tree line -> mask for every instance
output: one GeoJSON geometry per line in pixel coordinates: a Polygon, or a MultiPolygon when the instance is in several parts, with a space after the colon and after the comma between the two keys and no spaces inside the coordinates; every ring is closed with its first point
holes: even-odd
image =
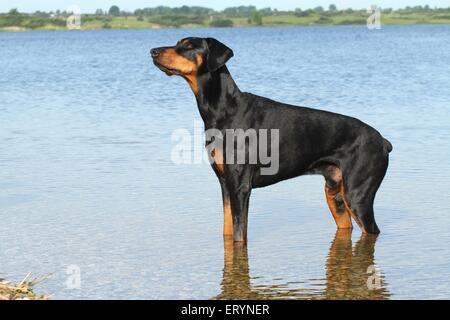
{"type": "MultiPolygon", "coordinates": [[[[331,14],[346,14],[356,12],[366,11],[366,9],[339,9],[335,4],[331,4],[326,8],[319,6],[305,10],[298,8],[291,10],[280,10],[270,7],[258,9],[254,5],[244,6],[228,7],[221,11],[218,11],[210,8],[197,6],[188,6],[186,5],[178,7],[160,6],[137,9],[133,12],[122,10],[116,5],[112,5],[108,10],[98,9],[92,14],[97,15],[122,16],[157,16],[178,15],[205,17],[219,15],[231,18],[247,17],[251,17],[257,14],[263,17],[268,16],[292,14],[297,15],[307,15],[308,13],[331,14]]],[[[383,12],[388,13],[392,12],[405,13],[443,12],[449,12],[450,8],[433,8],[428,5],[420,6],[408,6],[402,9],[382,8],[383,12]]],[[[49,12],[37,11],[30,15],[42,17],[63,16],[71,14],[71,12],[57,10],[49,12]]],[[[15,8],[5,15],[17,15],[19,12],[15,8]]]]}
{"type": "MultiPolygon", "coordinates": [[[[115,5],[106,10],[98,9],[93,13],[82,13],[84,24],[88,23],[93,28],[121,28],[121,20],[123,25],[127,25],[131,20],[136,22],[133,26],[147,27],[156,25],[161,27],[210,26],[214,27],[251,26],[269,25],[275,21],[280,25],[294,25],[300,21],[305,25],[362,24],[366,23],[367,9],[342,9],[331,3],[328,7],[319,6],[308,9],[280,10],[268,7],[259,9],[254,5],[229,7],[219,11],[210,8],[198,6],[182,6],[176,7],[160,6],[136,9],[132,12],[126,11],[115,5]],[[292,20],[292,16],[299,18],[292,20]]],[[[65,19],[73,13],[59,10],[49,12],[39,11],[32,13],[21,13],[15,8],[6,13],[0,13],[0,28],[16,27],[28,29],[37,29],[46,27],[55,28],[63,28],[66,23],[65,19]]],[[[382,13],[391,18],[394,23],[403,22],[426,23],[432,21],[442,23],[450,19],[450,8],[432,8],[428,5],[407,7],[401,9],[381,8],[382,13]]]]}

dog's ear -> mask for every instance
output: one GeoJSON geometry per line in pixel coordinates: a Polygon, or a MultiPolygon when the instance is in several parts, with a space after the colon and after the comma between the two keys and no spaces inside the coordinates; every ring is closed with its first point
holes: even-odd
{"type": "Polygon", "coordinates": [[[225,45],[217,40],[213,38],[205,38],[208,46],[207,65],[209,71],[214,71],[218,69],[224,65],[233,55],[233,51],[225,45]]]}

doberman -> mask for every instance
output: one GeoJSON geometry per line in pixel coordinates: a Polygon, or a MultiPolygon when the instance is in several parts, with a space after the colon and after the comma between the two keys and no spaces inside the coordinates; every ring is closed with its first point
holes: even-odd
{"type": "MultiPolygon", "coordinates": [[[[330,210],[339,230],[352,228],[351,217],[356,221],[363,233],[378,234],[379,230],[375,221],[373,206],[376,193],[387,171],[389,154],[392,150],[392,144],[373,128],[357,119],[339,114],[281,103],[239,90],[225,64],[233,55],[233,51],[224,44],[213,38],[199,38],[191,37],[180,40],[175,46],[154,48],[150,52],[155,65],[168,75],[179,75],[187,81],[195,95],[199,111],[205,125],[205,130],[214,129],[224,132],[231,129],[278,130],[278,155],[279,167],[276,173],[268,175],[260,174],[264,164],[258,159],[257,163],[237,163],[228,160],[229,153],[233,159],[237,147],[235,143],[226,145],[223,149],[211,149],[212,167],[218,178],[222,190],[224,214],[224,236],[233,236],[234,241],[246,241],[249,199],[252,188],[264,187],[284,180],[307,174],[319,174],[324,175],[326,199],[330,210]]],[[[206,147],[213,141],[207,139],[206,147]]]]}

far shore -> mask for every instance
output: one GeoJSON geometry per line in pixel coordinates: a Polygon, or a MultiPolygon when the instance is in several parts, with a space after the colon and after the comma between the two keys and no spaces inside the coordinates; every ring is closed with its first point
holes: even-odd
{"type": "MultiPolygon", "coordinates": [[[[78,32],[87,31],[99,31],[122,30],[160,30],[193,29],[221,29],[230,28],[235,29],[258,28],[273,28],[306,27],[304,28],[313,27],[366,27],[366,24],[332,24],[328,25],[324,24],[314,24],[304,25],[298,24],[300,25],[266,25],[254,26],[250,25],[246,26],[220,27],[214,27],[199,25],[192,26],[168,27],[161,26],[141,27],[131,27],[101,28],[87,28],[81,27],[80,29],[58,28],[37,28],[33,29],[15,26],[0,28],[0,33],[9,32],[34,32],[38,31],[41,32],[50,31],[67,32],[80,31],[78,32]]],[[[435,25],[450,25],[450,21],[448,22],[430,23],[402,23],[382,24],[381,29],[386,26],[420,26],[435,25]]]]}
{"type": "Polygon", "coordinates": [[[421,25],[450,25],[450,8],[410,7],[395,10],[389,9],[379,9],[375,11],[344,9],[338,10],[331,5],[328,11],[321,7],[305,10],[283,11],[267,8],[258,10],[253,6],[228,8],[222,11],[217,11],[207,8],[186,6],[178,8],[161,7],[137,9],[133,12],[125,12],[113,7],[107,12],[100,9],[94,14],[83,14],[75,15],[65,12],[49,12],[21,13],[16,9],[12,9],[7,13],[0,13],[0,31],[16,32],[31,31],[62,31],[76,29],[86,30],[161,29],[213,28],[268,27],[346,26],[358,26],[421,25]]]}

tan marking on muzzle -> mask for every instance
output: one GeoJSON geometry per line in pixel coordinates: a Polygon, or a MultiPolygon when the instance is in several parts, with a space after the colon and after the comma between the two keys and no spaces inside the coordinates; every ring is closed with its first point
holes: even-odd
{"type": "Polygon", "coordinates": [[[176,53],[174,48],[164,49],[158,62],[168,69],[175,70],[181,74],[188,82],[195,95],[198,95],[198,90],[197,73],[199,66],[204,62],[200,54],[197,53],[196,62],[191,61],[176,53]]]}
{"type": "Polygon", "coordinates": [[[160,55],[159,62],[161,64],[168,69],[175,70],[185,75],[190,74],[197,71],[197,65],[193,62],[183,57],[176,53],[175,49],[171,48],[163,50],[160,55]]]}

